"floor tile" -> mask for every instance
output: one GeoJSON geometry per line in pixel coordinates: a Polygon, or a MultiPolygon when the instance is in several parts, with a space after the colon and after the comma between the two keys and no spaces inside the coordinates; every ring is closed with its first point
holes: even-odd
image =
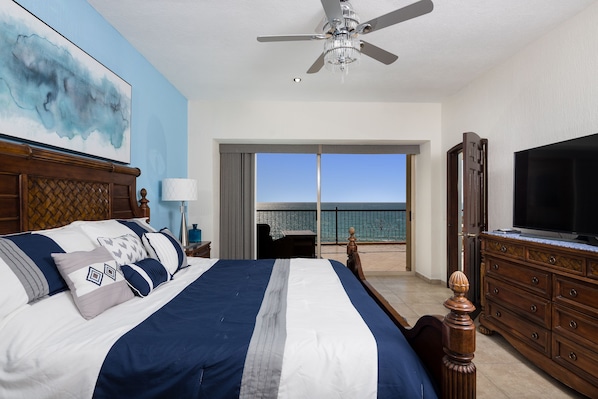
{"type": "MultiPolygon", "coordinates": [[[[477,370],[477,398],[490,399],[518,398],[543,399],[584,398],[584,396],[567,387],[530,363],[520,354],[502,337],[498,334],[487,336],[478,332],[476,334],[476,351],[474,360],[477,370]]],[[[452,293],[445,285],[429,283],[412,274],[407,274],[400,276],[373,276],[367,279],[412,326],[421,315],[428,314],[445,314],[449,311],[444,308],[443,303],[452,293]]]]}

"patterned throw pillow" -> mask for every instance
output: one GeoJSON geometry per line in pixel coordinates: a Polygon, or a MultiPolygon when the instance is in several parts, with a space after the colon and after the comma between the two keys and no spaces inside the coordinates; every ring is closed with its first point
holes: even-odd
{"type": "Polygon", "coordinates": [[[60,273],[68,285],[75,303],[81,314],[85,319],[91,319],[111,307],[124,302],[134,297],[133,293],[122,275],[118,270],[117,262],[105,247],[99,247],[91,251],[81,251],[69,253],[53,253],[52,257],[60,273]]]}
{"type": "Polygon", "coordinates": [[[147,253],[140,239],[135,235],[131,234],[127,234],[122,236],[113,238],[103,237],[98,237],[98,241],[100,245],[108,249],[111,254],[117,262],[119,266],[130,263],[134,263],[147,257],[147,253]]]}
{"type": "Polygon", "coordinates": [[[180,243],[166,227],[158,232],[150,233],[145,233],[142,238],[143,243],[150,257],[158,260],[164,265],[171,275],[175,273],[180,269],[188,266],[186,255],[180,243]]]}
{"type": "Polygon", "coordinates": [[[138,262],[121,266],[121,269],[125,278],[131,287],[139,296],[144,297],[148,295],[161,284],[170,280],[171,276],[164,266],[157,260],[152,258],[148,258],[138,262]]]}

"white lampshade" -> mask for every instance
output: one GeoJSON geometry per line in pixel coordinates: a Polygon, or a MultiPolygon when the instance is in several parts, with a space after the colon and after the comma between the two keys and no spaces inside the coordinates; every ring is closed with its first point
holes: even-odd
{"type": "Polygon", "coordinates": [[[197,180],[184,178],[167,178],[162,180],[162,201],[189,201],[196,200],[198,196],[198,187],[197,180]]]}

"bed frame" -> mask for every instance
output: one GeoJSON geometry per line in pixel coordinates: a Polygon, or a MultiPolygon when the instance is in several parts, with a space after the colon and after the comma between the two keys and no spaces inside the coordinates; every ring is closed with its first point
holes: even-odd
{"type": "Polygon", "coordinates": [[[141,199],[137,202],[136,179],[141,173],[139,169],[112,163],[34,147],[26,144],[21,144],[0,140],[0,234],[4,234],[61,227],[76,220],[99,220],[115,218],[129,218],[140,217],[149,219],[150,213],[145,189],[140,190],[141,199]]]}
{"type": "MultiPolygon", "coordinates": [[[[141,173],[139,169],[8,141],[0,140],[0,234],[5,234],[59,227],[77,220],[100,220],[114,218],[149,218],[150,212],[145,189],[141,189],[137,201],[136,179],[141,173]]],[[[402,331],[431,374],[443,398],[452,399],[464,399],[475,398],[476,386],[476,370],[472,361],[475,348],[475,326],[468,313],[475,309],[466,297],[469,286],[466,276],[459,272],[455,272],[448,283],[455,294],[444,303],[450,312],[444,318],[439,316],[423,316],[412,329],[404,318],[384,299],[365,278],[357,250],[353,229],[347,249],[348,257],[347,265],[359,279],[368,292],[402,331]]]]}
{"type": "Polygon", "coordinates": [[[468,314],[476,309],[466,296],[469,289],[469,283],[467,277],[460,271],[453,272],[449,280],[449,287],[453,292],[453,296],[445,301],[444,305],[450,312],[445,316],[424,316],[419,319],[413,328],[365,278],[357,248],[354,228],[349,228],[350,237],[347,249],[348,258],[347,266],[356,276],[371,296],[393,321],[403,333],[428,370],[438,387],[441,397],[447,399],[472,399],[476,397],[476,369],[473,360],[475,348],[475,324],[468,314]]]}

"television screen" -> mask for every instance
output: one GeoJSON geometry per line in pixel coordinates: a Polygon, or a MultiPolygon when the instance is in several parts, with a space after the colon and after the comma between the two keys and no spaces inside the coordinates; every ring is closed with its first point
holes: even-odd
{"type": "Polygon", "coordinates": [[[598,237],[598,134],[593,135],[521,151],[515,153],[514,178],[514,199],[513,222],[514,227],[567,233],[593,237],[598,237]]]}

